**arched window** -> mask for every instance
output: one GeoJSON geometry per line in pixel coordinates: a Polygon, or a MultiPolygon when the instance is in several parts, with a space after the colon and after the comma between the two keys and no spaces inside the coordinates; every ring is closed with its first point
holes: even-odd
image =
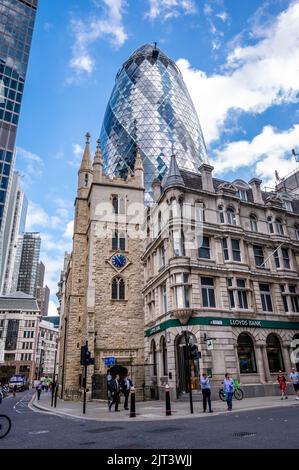
{"type": "Polygon", "coordinates": [[[118,205],[119,210],[119,214],[125,214],[126,212],[126,203],[125,198],[119,198],[118,205]]]}
{"type": "Polygon", "coordinates": [[[298,240],[299,242],[299,225],[297,224],[295,224],[294,228],[295,232],[295,236],[296,240],[298,240]]]}
{"type": "Polygon", "coordinates": [[[125,300],[125,283],[123,279],[124,278],[118,277],[114,277],[111,284],[111,296],[112,300],[125,300]]]}
{"type": "Polygon", "coordinates": [[[112,202],[113,210],[115,214],[118,214],[118,197],[119,196],[116,195],[112,196],[112,202]]]}
{"type": "Polygon", "coordinates": [[[275,228],[277,233],[283,235],[284,235],[284,232],[282,220],[280,218],[276,218],[275,223],[275,228]]]}
{"type": "Polygon", "coordinates": [[[117,231],[113,231],[112,234],[112,250],[118,250],[125,251],[126,247],[126,237],[124,232],[117,233],[119,232],[117,231]]]}
{"type": "Polygon", "coordinates": [[[227,223],[231,225],[236,225],[236,220],[235,213],[234,209],[230,208],[228,208],[226,212],[227,214],[227,223]]]}
{"type": "Polygon", "coordinates": [[[284,367],[282,355],[280,342],[278,338],[275,334],[269,334],[266,341],[266,347],[269,366],[269,369],[271,373],[275,373],[279,371],[280,370],[284,370],[284,367]]]}
{"type": "Polygon", "coordinates": [[[253,214],[251,214],[250,217],[250,228],[252,232],[257,232],[258,230],[257,223],[257,219],[255,215],[253,214]]]}
{"type": "Polygon", "coordinates": [[[224,215],[224,209],[222,205],[219,205],[218,208],[219,217],[219,221],[220,223],[224,223],[225,222],[224,215]]]}
{"type": "Polygon", "coordinates": [[[237,342],[237,349],[240,369],[240,373],[255,373],[257,372],[255,356],[254,347],[252,339],[247,333],[243,333],[239,335],[237,342]]]}
{"type": "Polygon", "coordinates": [[[151,352],[152,360],[153,372],[153,376],[157,376],[157,358],[156,345],[155,340],[152,340],[151,345],[151,352]]]}
{"type": "Polygon", "coordinates": [[[162,364],[163,376],[167,376],[168,375],[168,371],[167,354],[167,347],[165,337],[163,336],[161,340],[162,361],[162,364]]]}
{"type": "Polygon", "coordinates": [[[272,217],[269,216],[268,218],[267,216],[267,220],[268,230],[270,234],[274,233],[274,230],[272,217]]]}

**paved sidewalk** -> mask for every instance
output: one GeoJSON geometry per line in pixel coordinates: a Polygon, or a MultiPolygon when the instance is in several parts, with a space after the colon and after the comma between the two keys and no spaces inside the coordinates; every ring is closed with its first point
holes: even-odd
{"type": "MultiPolygon", "coordinates": [[[[129,411],[123,410],[123,397],[119,409],[119,414],[113,411],[109,412],[107,404],[103,402],[87,402],[86,413],[84,416],[81,408],[83,407],[82,402],[63,401],[58,398],[56,408],[51,408],[51,394],[43,391],[39,402],[34,394],[29,407],[35,411],[40,410],[54,413],[58,415],[66,415],[75,418],[114,422],[112,421],[141,421],[170,420],[184,418],[196,418],[210,416],[210,417],[225,413],[229,414],[226,409],[226,403],[219,400],[212,402],[213,413],[203,413],[201,402],[194,402],[194,414],[190,415],[190,406],[188,401],[181,402],[177,401],[171,403],[172,415],[167,417],[165,415],[165,403],[161,401],[136,402],[136,418],[129,418],[129,411]]],[[[241,401],[233,400],[233,411],[238,412],[276,407],[283,407],[295,405],[299,405],[299,401],[296,401],[294,394],[286,400],[281,400],[280,397],[267,397],[245,398],[241,401]]]]}

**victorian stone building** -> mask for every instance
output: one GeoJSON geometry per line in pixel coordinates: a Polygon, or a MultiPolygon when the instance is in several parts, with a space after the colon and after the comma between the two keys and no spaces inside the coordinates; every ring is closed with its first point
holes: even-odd
{"type": "Polygon", "coordinates": [[[59,295],[61,312],[61,334],[59,368],[59,378],[61,395],[65,398],[76,398],[82,387],[82,377],[83,369],[80,363],[81,346],[88,342],[88,347],[96,365],[88,367],[88,385],[93,397],[106,397],[106,380],[109,358],[116,363],[112,373],[120,372],[123,376],[126,372],[131,372],[136,386],[141,389],[144,378],[144,324],[142,290],[143,285],[142,262],[143,241],[138,232],[141,228],[135,210],[143,212],[144,186],[142,161],[137,150],[134,169],[125,180],[118,177],[110,178],[103,174],[103,164],[99,141],[92,165],[91,161],[89,135],[87,134],[86,146],[78,176],[78,189],[75,204],[75,215],[72,253],[66,263],[59,295]]]}
{"type": "Polygon", "coordinates": [[[206,370],[211,376],[215,386],[220,384],[225,372],[231,372],[246,388],[246,394],[273,394],[278,370],[289,372],[296,355],[292,353],[299,338],[299,291],[298,280],[299,258],[299,199],[285,192],[265,192],[261,190],[262,181],[254,178],[247,182],[240,180],[229,182],[217,179],[212,176],[213,167],[205,163],[201,165],[197,173],[180,170],[173,155],[168,176],[161,184],[157,179],[153,183],[156,204],[148,212],[147,242],[143,257],[145,272],[145,285],[143,291],[145,303],[145,359],[151,366],[151,380],[160,390],[167,381],[176,397],[186,392],[186,363],[184,330],[198,349],[201,357],[190,360],[193,389],[198,389],[198,375],[206,370]]]}

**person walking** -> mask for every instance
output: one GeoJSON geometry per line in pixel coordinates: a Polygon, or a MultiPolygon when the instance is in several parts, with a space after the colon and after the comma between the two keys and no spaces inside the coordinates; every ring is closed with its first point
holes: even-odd
{"type": "Polygon", "coordinates": [[[112,399],[111,403],[109,405],[109,410],[110,412],[113,405],[114,403],[115,405],[115,412],[121,411],[119,410],[118,409],[120,393],[120,376],[117,374],[116,373],[115,379],[111,381],[112,399]]]}
{"type": "Polygon", "coordinates": [[[279,374],[277,377],[277,381],[278,381],[281,392],[281,400],[285,399],[289,399],[288,398],[286,394],[286,379],[281,370],[280,369],[279,374]]]}
{"type": "Polygon", "coordinates": [[[112,378],[113,380],[110,370],[110,368],[107,372],[107,390],[108,406],[109,406],[112,399],[112,391],[111,386],[112,378]]]}
{"type": "Polygon", "coordinates": [[[17,390],[17,385],[15,384],[13,387],[13,396],[15,399],[17,390]]]}
{"type": "Polygon", "coordinates": [[[124,409],[127,410],[129,410],[128,403],[130,393],[132,386],[133,388],[133,383],[130,377],[130,374],[128,373],[121,383],[122,391],[125,397],[124,405],[124,409]]]}
{"type": "Polygon", "coordinates": [[[235,386],[234,381],[230,374],[226,372],[225,377],[223,383],[223,388],[225,395],[228,408],[228,411],[232,411],[232,400],[235,389],[235,386]]]}
{"type": "Polygon", "coordinates": [[[296,371],[295,368],[292,368],[289,377],[293,385],[296,396],[296,400],[299,400],[299,372],[296,371]]]}
{"type": "Polygon", "coordinates": [[[211,414],[213,411],[211,407],[211,388],[209,380],[211,378],[205,373],[203,373],[200,380],[203,398],[203,412],[206,412],[207,407],[207,403],[208,403],[209,411],[211,414]]]}
{"type": "Polygon", "coordinates": [[[43,382],[41,381],[40,381],[37,386],[36,388],[37,392],[37,399],[40,400],[40,398],[43,386],[43,382]]]}

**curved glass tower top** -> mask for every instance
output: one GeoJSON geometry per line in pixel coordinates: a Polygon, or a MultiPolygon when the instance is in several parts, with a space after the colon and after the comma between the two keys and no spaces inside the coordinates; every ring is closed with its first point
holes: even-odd
{"type": "Polygon", "coordinates": [[[105,170],[108,175],[126,176],[129,168],[133,170],[134,166],[136,143],[143,159],[146,196],[147,201],[151,199],[151,184],[154,178],[162,179],[167,171],[173,147],[180,168],[197,171],[201,162],[207,160],[206,147],[197,114],[180,72],[175,63],[170,59],[157,47],[147,44],[135,51],[123,65],[116,77],[116,81],[107,107],[101,132],[101,139],[105,170]]]}

